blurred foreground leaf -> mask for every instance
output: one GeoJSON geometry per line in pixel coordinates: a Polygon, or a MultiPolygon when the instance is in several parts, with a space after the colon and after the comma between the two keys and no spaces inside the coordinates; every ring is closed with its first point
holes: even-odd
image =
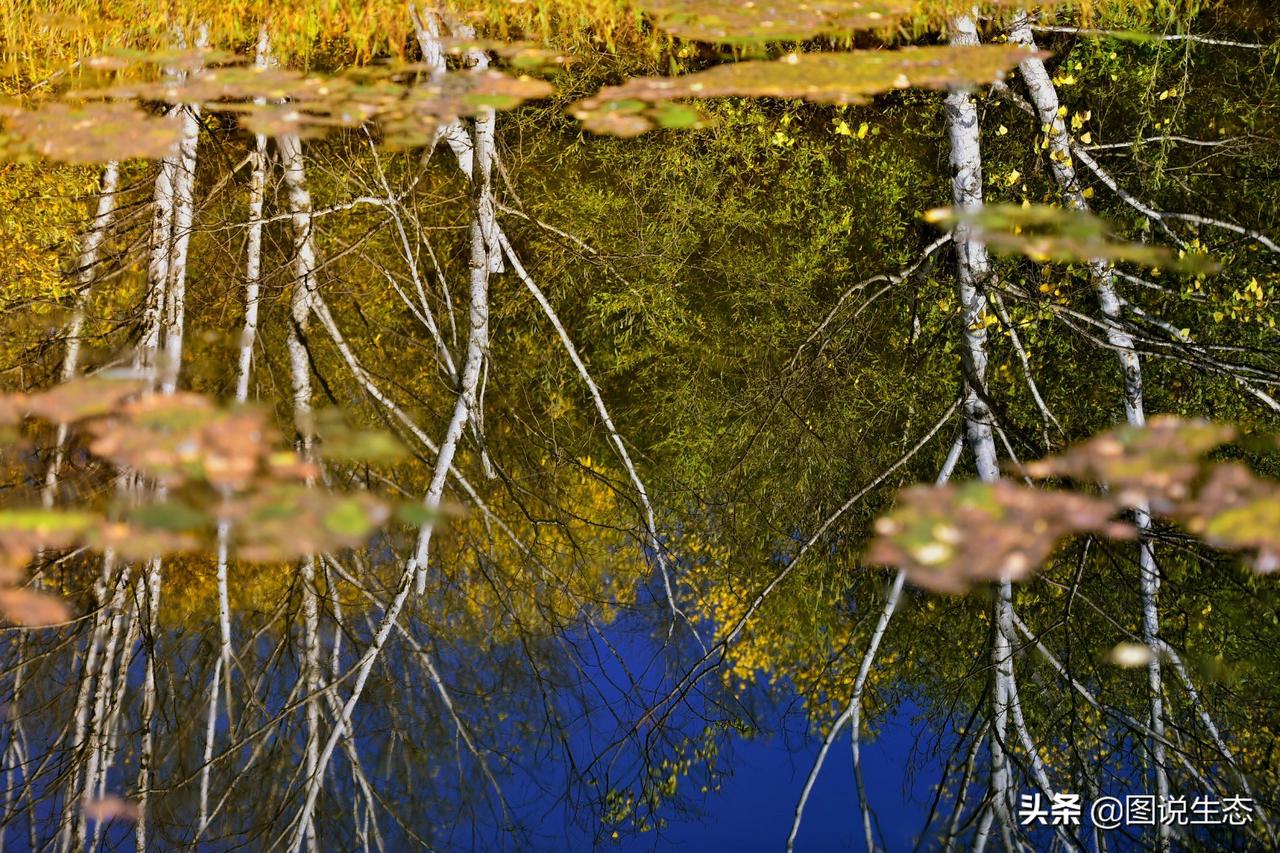
{"type": "Polygon", "coordinates": [[[51,102],[30,110],[9,107],[0,113],[6,120],[6,133],[0,151],[9,158],[21,158],[36,155],[57,161],[73,163],[98,163],[135,158],[160,159],[174,152],[182,130],[176,118],[157,116],[134,104],[117,102],[77,104],[60,102],[51,102]]]}
{"type": "Polygon", "coordinates": [[[1175,253],[1165,247],[1117,241],[1108,236],[1110,229],[1106,222],[1090,213],[1043,205],[986,205],[979,209],[938,208],[925,213],[926,220],[948,231],[963,226],[973,230],[974,236],[1001,254],[1021,254],[1039,262],[1073,263],[1097,260],[1130,262],[1153,268],[1165,267],[1192,274],[1205,274],[1218,271],[1219,266],[1206,255],[1175,253]]]}
{"type": "Polygon", "coordinates": [[[938,487],[918,486],[903,491],[893,512],[877,520],[875,537],[866,556],[869,562],[901,567],[912,583],[938,592],[958,593],[967,591],[974,583],[1007,577],[1018,581],[1040,564],[1062,538],[1086,531],[1118,536],[1130,535],[1131,527],[1111,521],[1116,511],[1112,503],[1083,495],[1037,489],[1005,480],[992,483],[973,482],[938,487]]]}
{"type": "Polygon", "coordinates": [[[657,108],[676,98],[758,97],[797,98],[817,103],[840,104],[861,104],[878,94],[912,87],[942,89],[955,85],[996,81],[1029,54],[1021,46],[1005,44],[968,47],[936,46],[826,53],[793,53],[777,61],[748,61],[725,64],[684,76],[635,78],[617,86],[604,87],[599,93],[574,105],[573,112],[591,131],[631,136],[659,125],[657,108]]]}
{"type": "Polygon", "coordinates": [[[641,8],[656,19],[656,26],[680,38],[721,43],[757,43],[769,41],[803,41],[820,35],[845,34],[860,30],[885,29],[895,26],[901,18],[912,13],[916,4],[910,0],[811,0],[807,2],[780,0],[773,2],[745,2],[741,0],[643,0],[641,8]]]}

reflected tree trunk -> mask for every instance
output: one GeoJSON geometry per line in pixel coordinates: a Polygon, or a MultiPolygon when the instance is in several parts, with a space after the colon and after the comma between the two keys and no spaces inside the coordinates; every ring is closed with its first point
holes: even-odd
{"type": "MultiPolygon", "coordinates": [[[[1048,138],[1050,168],[1068,206],[1075,210],[1088,211],[1089,205],[1075,171],[1071,142],[1055,86],[1040,58],[1029,58],[1020,63],[1019,69],[1048,138]]],[[[1146,424],[1141,366],[1132,337],[1124,327],[1121,301],[1116,292],[1112,267],[1106,260],[1096,259],[1090,262],[1090,268],[1106,330],[1107,341],[1119,357],[1122,378],[1123,404],[1127,423],[1136,428],[1146,424]]],[[[1138,556],[1142,607],[1142,635],[1145,646],[1154,650],[1160,646],[1158,599],[1160,575],[1151,538],[1151,519],[1148,506],[1135,506],[1134,520],[1139,532],[1138,556]]],[[[1169,794],[1164,738],[1163,688],[1160,655],[1152,653],[1148,665],[1149,721],[1153,736],[1149,745],[1152,772],[1157,796],[1163,798],[1169,794]]],[[[1009,41],[1036,49],[1029,17],[1024,11],[1015,15],[1009,41]]],[[[1168,848],[1168,826],[1159,822],[1156,832],[1161,850],[1168,848]]]]}
{"type": "MultiPolygon", "coordinates": [[[[112,160],[103,170],[95,214],[83,239],[76,270],[75,289],[75,303],[71,319],[67,328],[65,349],[59,378],[65,383],[78,374],[87,305],[100,264],[100,251],[109,231],[118,200],[120,172],[119,164],[112,160]]],[[[46,473],[42,501],[45,508],[53,508],[68,435],[68,424],[60,423],[57,428],[52,460],[46,473]]]]}

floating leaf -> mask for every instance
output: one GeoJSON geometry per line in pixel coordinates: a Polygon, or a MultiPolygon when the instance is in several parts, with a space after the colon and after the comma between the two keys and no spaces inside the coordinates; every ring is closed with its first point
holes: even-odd
{"type": "Polygon", "coordinates": [[[1172,416],[1157,416],[1144,428],[1125,425],[1098,435],[1060,454],[1024,466],[1026,472],[1033,477],[1061,477],[1107,484],[1118,502],[1130,505],[1149,503],[1158,512],[1168,511],[1175,503],[1189,498],[1192,484],[1201,472],[1201,460],[1205,454],[1235,437],[1237,431],[1233,427],[1201,420],[1187,420],[1172,416]]]}
{"type": "Polygon", "coordinates": [[[16,571],[26,565],[37,552],[43,549],[59,549],[70,547],[86,532],[100,522],[100,518],[93,513],[37,509],[0,509],[0,585],[16,582],[16,571]]]}
{"type": "MultiPolygon", "coordinates": [[[[370,534],[380,521],[374,514],[369,512],[369,507],[356,496],[339,499],[326,512],[323,519],[324,528],[331,533],[344,538],[357,541],[361,540],[370,534]]],[[[380,511],[375,515],[385,517],[385,513],[380,511]]]]}
{"type": "Polygon", "coordinates": [[[216,408],[208,399],[193,393],[180,392],[172,395],[149,395],[125,404],[114,418],[99,421],[89,425],[92,452],[117,464],[138,470],[159,481],[173,485],[189,480],[203,480],[217,486],[243,488],[272,455],[277,434],[266,422],[264,413],[254,409],[225,410],[216,408]]]}
{"type": "Polygon", "coordinates": [[[940,208],[925,213],[926,220],[948,230],[963,227],[971,229],[974,236],[999,253],[1024,255],[1036,261],[1066,263],[1095,260],[1126,261],[1150,267],[1164,267],[1199,274],[1217,271],[1218,266],[1204,255],[1192,254],[1179,255],[1164,247],[1112,240],[1108,235],[1109,227],[1105,221],[1087,212],[1042,205],[987,205],[975,210],[940,208]]]}
{"type": "Polygon", "coordinates": [[[85,544],[98,551],[112,551],[125,560],[142,561],[158,556],[181,553],[188,553],[198,550],[201,544],[200,538],[192,533],[109,521],[104,521],[87,531],[83,537],[85,544]]]}
{"type": "Polygon", "coordinates": [[[1210,545],[1227,550],[1246,550],[1254,553],[1254,568],[1261,573],[1271,573],[1280,569],[1280,483],[1259,478],[1243,465],[1236,462],[1213,465],[1205,482],[1197,491],[1195,498],[1178,507],[1175,513],[1189,529],[1210,545]]]}
{"type": "Polygon", "coordinates": [[[80,807],[89,820],[99,822],[111,820],[137,821],[139,814],[139,807],[137,803],[123,799],[117,796],[109,796],[94,800],[85,800],[80,807]]]}
{"type": "Polygon", "coordinates": [[[122,82],[109,87],[79,93],[86,98],[162,101],[170,104],[230,101],[251,101],[256,98],[271,100],[290,100],[303,103],[341,95],[351,84],[347,79],[309,76],[299,71],[275,66],[234,66],[225,68],[207,69],[182,77],[168,77],[159,80],[122,82]]]}
{"type": "Polygon", "coordinates": [[[18,425],[29,409],[29,402],[25,394],[16,393],[12,394],[0,395],[0,427],[13,427],[18,425]]]}
{"type": "Polygon", "coordinates": [[[976,582],[1006,578],[1021,579],[1045,560],[1061,538],[1084,532],[1098,532],[1117,537],[1131,535],[1131,527],[1112,521],[1116,508],[1105,500],[1067,492],[1038,489],[1002,480],[992,483],[973,482],[937,487],[916,486],[900,493],[898,507],[875,523],[876,535],[865,558],[869,562],[902,568],[912,584],[936,591],[961,594],[976,582]]]}
{"type": "Polygon", "coordinates": [[[651,121],[661,127],[676,129],[688,129],[700,127],[705,124],[705,119],[700,113],[686,106],[672,103],[658,104],[648,115],[651,121]]]}
{"type": "Polygon", "coordinates": [[[1121,642],[1112,648],[1108,655],[1108,661],[1114,665],[1123,668],[1133,668],[1144,667],[1155,657],[1152,649],[1147,645],[1129,642],[1121,642]]]}
{"type": "Polygon", "coordinates": [[[236,552],[240,558],[251,561],[270,562],[283,561],[319,552],[358,546],[378,527],[389,518],[390,511],[386,504],[370,494],[362,492],[348,495],[335,495],[300,484],[269,484],[249,494],[234,499],[219,509],[221,516],[232,521],[236,552]]]}
{"type": "Polygon", "coordinates": [[[417,526],[436,521],[441,517],[442,513],[430,510],[420,502],[404,502],[397,505],[395,509],[395,518],[399,521],[408,525],[417,526]]]}
{"type": "Polygon", "coordinates": [[[903,17],[911,13],[916,5],[910,0],[814,0],[791,2],[745,2],[741,0],[643,0],[641,8],[656,19],[656,26],[681,38],[720,43],[755,43],[769,41],[803,41],[816,36],[892,27],[903,17]]]}
{"type": "Polygon", "coordinates": [[[0,617],[11,623],[27,627],[45,627],[69,622],[72,617],[70,609],[62,599],[49,594],[24,588],[0,588],[0,617]]]}
{"type": "Polygon", "coordinates": [[[583,112],[578,114],[584,128],[593,133],[624,138],[636,137],[652,129],[657,124],[648,105],[635,99],[605,103],[598,109],[583,112]]]}
{"type": "Polygon", "coordinates": [[[97,163],[134,158],[160,159],[174,152],[182,131],[176,118],[156,116],[135,105],[124,103],[92,103],[77,105],[60,102],[51,102],[33,110],[10,109],[6,113],[6,123],[10,138],[5,141],[3,153],[7,156],[39,155],[57,161],[76,163],[97,163]]]}
{"type": "Polygon", "coordinates": [[[89,67],[100,70],[119,70],[137,65],[143,65],[177,71],[193,71],[210,66],[236,61],[236,54],[223,50],[196,47],[192,48],[176,48],[147,51],[123,48],[115,48],[84,60],[89,67]]]}
{"type": "Polygon", "coordinates": [[[391,434],[381,431],[344,429],[324,429],[321,433],[322,440],[318,446],[319,454],[326,459],[344,462],[377,464],[394,462],[406,457],[407,451],[403,444],[391,434]]]}
{"type": "Polygon", "coordinates": [[[142,528],[177,532],[195,530],[209,525],[211,519],[207,514],[180,501],[171,500],[158,503],[146,504],[135,509],[129,515],[130,523],[142,528]]]}
{"type": "MultiPolygon", "coordinates": [[[[832,53],[794,53],[775,61],[748,61],[715,66],[704,71],[677,77],[634,78],[618,86],[611,86],[573,106],[573,114],[590,127],[608,127],[611,122],[595,119],[596,114],[617,108],[617,103],[631,101],[657,104],[679,98],[752,97],[799,98],[813,102],[843,104],[863,103],[876,94],[913,87],[934,88],[995,81],[1031,54],[1018,45],[1005,45],[908,47],[898,50],[873,50],[832,53]]],[[[640,123],[634,118],[625,121],[613,120],[611,124],[620,125],[632,136],[640,123]]],[[[644,116],[636,116],[652,127],[654,122],[644,116]]]]}
{"type": "Polygon", "coordinates": [[[270,137],[290,135],[305,139],[321,138],[332,129],[348,125],[346,123],[324,116],[310,114],[292,104],[267,104],[262,106],[248,109],[240,119],[245,129],[253,133],[270,137]]]}
{"type": "Polygon", "coordinates": [[[550,84],[524,75],[512,76],[494,69],[452,72],[427,80],[418,79],[425,66],[390,62],[376,67],[363,67],[332,75],[310,74],[278,67],[236,66],[208,69],[185,77],[145,82],[130,82],[82,93],[82,97],[135,100],[157,100],[173,104],[198,103],[219,111],[238,113],[246,129],[268,135],[320,136],[335,128],[356,127],[371,121],[381,124],[388,144],[404,146],[428,143],[438,125],[488,108],[504,110],[554,92],[550,84]]]}
{"type": "Polygon", "coordinates": [[[81,378],[69,381],[29,397],[25,403],[26,410],[33,415],[54,423],[71,422],[107,414],[115,410],[128,398],[142,391],[146,384],[139,380],[129,380],[90,378],[81,378]]]}

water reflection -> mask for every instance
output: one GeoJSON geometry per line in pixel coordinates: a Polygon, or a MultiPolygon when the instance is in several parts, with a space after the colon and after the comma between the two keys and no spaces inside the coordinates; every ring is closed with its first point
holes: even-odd
{"type": "MultiPolygon", "coordinates": [[[[47,270],[16,266],[5,383],[20,391],[129,364],[219,400],[255,400],[297,447],[295,493],[374,494],[396,508],[384,530],[301,557],[250,563],[225,517],[196,552],[133,560],[112,547],[39,549],[28,573],[76,613],[60,628],[3,630],[2,843],[13,849],[663,849],[693,846],[856,848],[1134,849],[1275,847],[1277,586],[1169,526],[1149,532],[1159,564],[1160,647],[1143,635],[1145,550],[1088,536],[1064,544],[1027,583],[954,597],[929,594],[862,560],[876,518],[901,484],[973,476],[983,462],[1033,458],[1112,424],[1132,397],[1085,265],[1063,271],[1024,259],[992,261],[1004,284],[982,283],[1009,306],[962,325],[953,265],[967,255],[916,217],[950,196],[942,98],[904,91],[851,113],[789,102],[729,101],[713,105],[714,130],[633,140],[582,137],[555,103],[494,116],[483,104],[413,151],[389,149],[360,128],[302,142],[293,124],[264,128],[205,113],[182,157],[110,167],[101,173],[15,165],[12,182],[28,190],[3,227],[14,246],[48,225],[44,266],[72,268],[81,295],[47,270]],[[50,201],[109,195],[118,211],[88,262],[82,210],[50,201]],[[50,294],[80,323],[83,357],[49,331],[50,294]],[[1118,824],[1094,805],[1111,797],[1128,810],[1118,824]],[[1164,669],[1151,691],[1152,653],[1164,669]]],[[[1237,325],[1217,323],[1212,349],[1165,339],[1215,313],[1202,283],[1185,295],[1154,273],[1123,293],[1154,311],[1124,320],[1152,410],[1215,415],[1267,431],[1277,352],[1261,296],[1237,325]]],[[[17,424],[5,440],[6,506],[86,506],[114,520],[164,490],[51,418],[17,424]]],[[[991,191],[1058,198],[1054,174],[1039,162],[1042,129],[996,126],[988,170],[991,191]]],[[[1243,86],[1273,119],[1274,83],[1237,56],[1226,84],[1210,67],[1191,67],[1209,110],[1230,113],[1243,86]]],[[[1097,97],[1098,138],[1131,139],[1124,86],[1097,97]]],[[[1254,140],[1238,166],[1264,185],[1276,154],[1273,140],[1254,140]]],[[[1232,180],[1179,160],[1197,199],[1222,194],[1232,180]]],[[[1224,244],[1243,284],[1268,262],[1224,244]]],[[[1164,55],[1144,44],[1125,60],[1155,75],[1164,55]]],[[[1274,447],[1238,449],[1261,470],[1275,469],[1274,447]]],[[[1081,63],[1119,63],[1119,57],[1080,46],[1081,63]]],[[[992,102],[981,107],[1012,125],[1019,107],[992,102]]],[[[228,497],[200,483],[211,506],[228,497]]]]}

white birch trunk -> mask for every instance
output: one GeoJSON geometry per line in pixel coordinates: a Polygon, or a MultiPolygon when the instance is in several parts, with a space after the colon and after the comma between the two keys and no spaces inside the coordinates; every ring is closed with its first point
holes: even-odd
{"type": "Polygon", "coordinates": [[[295,135],[284,135],[277,139],[288,196],[294,239],[294,284],[290,310],[290,328],[287,341],[295,420],[300,451],[309,458],[312,440],[310,363],[304,340],[311,311],[316,284],[315,273],[317,262],[313,231],[312,204],[307,182],[300,138],[295,135]]]}
{"type": "MultiPolygon", "coordinates": [[[[245,274],[245,317],[239,344],[234,400],[240,405],[247,402],[252,370],[252,357],[256,341],[260,301],[261,261],[267,158],[265,134],[256,134],[251,159],[250,193],[245,274]]],[[[215,738],[219,689],[225,684],[225,699],[229,725],[232,719],[231,633],[229,605],[228,572],[230,523],[224,520],[219,523],[217,531],[217,568],[216,579],[220,636],[219,655],[210,689],[209,719],[206,729],[205,760],[201,772],[200,819],[196,838],[203,836],[208,824],[208,787],[211,770],[210,763],[215,738]]],[[[269,62],[269,43],[266,28],[261,28],[257,42],[255,68],[266,68],[269,62]]],[[[265,99],[257,98],[255,104],[265,104],[265,99]]]]}
{"type": "MultiPolygon", "coordinates": [[[[788,851],[793,850],[807,801],[823,764],[826,752],[846,720],[851,728],[851,749],[864,838],[868,852],[876,849],[872,828],[871,811],[861,768],[861,744],[860,740],[862,699],[867,681],[878,650],[899,602],[906,578],[905,572],[899,571],[895,577],[880,617],[875,627],[860,665],[846,710],[835,723],[807,780],[798,803],[786,847],[788,851]]],[[[963,448],[963,437],[959,437],[953,445],[935,482],[939,485],[948,482],[963,448]]]]}
{"type": "Polygon", "coordinates": [[[4,805],[3,816],[0,820],[0,850],[4,845],[8,827],[15,813],[16,797],[19,773],[26,774],[26,751],[24,747],[25,736],[22,721],[23,713],[21,705],[26,668],[26,651],[29,639],[25,633],[20,635],[16,643],[18,663],[14,671],[12,696],[3,713],[9,730],[3,758],[4,773],[4,805]]]}
{"type": "MultiPolygon", "coordinates": [[[[471,195],[472,217],[470,247],[470,334],[454,413],[439,451],[432,479],[423,503],[431,510],[437,511],[459,439],[475,404],[477,386],[488,347],[488,282],[492,253],[501,249],[486,244],[484,229],[480,221],[481,199],[490,194],[490,171],[492,148],[492,127],[491,123],[485,133],[477,132],[475,164],[471,195]]],[[[409,594],[415,588],[425,592],[427,560],[434,520],[430,519],[420,527],[413,557],[407,565],[395,597],[387,608],[370,645],[356,666],[352,691],[319,756],[317,772],[308,779],[302,807],[294,827],[289,849],[300,850],[309,830],[322,779],[338,741],[351,727],[351,719],[368,677],[390,634],[409,594]]]]}
{"type": "Polygon", "coordinates": [[[94,599],[97,607],[94,613],[84,660],[84,667],[77,682],[77,693],[69,746],[69,752],[72,757],[68,772],[59,832],[59,850],[66,853],[73,847],[72,833],[80,827],[74,810],[77,804],[80,773],[79,757],[86,743],[86,730],[89,719],[90,703],[96,681],[100,676],[101,658],[109,624],[108,593],[115,577],[113,554],[104,555],[102,573],[95,582],[94,599]]]}
{"type": "MultiPolygon", "coordinates": [[[[490,258],[493,251],[487,243],[482,216],[484,201],[490,194],[492,139],[492,123],[484,133],[478,120],[476,128],[476,161],[471,190],[472,219],[470,228],[469,333],[459,390],[452,417],[440,446],[436,464],[424,501],[425,508],[434,515],[439,509],[450,467],[463,431],[477,404],[477,390],[489,343],[488,314],[488,286],[491,269],[490,258]]],[[[418,596],[425,594],[430,540],[436,523],[432,517],[420,526],[414,553],[410,563],[415,579],[415,591],[418,596]]]]}
{"type": "MultiPolygon", "coordinates": [[[[320,732],[320,705],[319,622],[317,594],[315,584],[315,556],[308,556],[302,563],[302,590],[304,641],[303,679],[307,696],[305,711],[307,732],[304,762],[305,778],[320,781],[324,771],[319,768],[320,732]]],[[[312,815],[308,813],[306,827],[308,847],[314,853],[319,850],[312,815]]]]}
{"type": "MultiPolygon", "coordinates": [[[[64,356],[60,372],[60,381],[66,382],[75,377],[78,370],[86,308],[97,273],[100,249],[108,231],[117,203],[120,170],[117,162],[111,161],[104,169],[100,184],[98,201],[94,217],[84,238],[79,256],[75,284],[76,292],[74,309],[67,330],[64,356]]],[[[68,424],[58,423],[53,458],[46,473],[42,499],[45,508],[53,507],[68,434],[68,424]]]]}
{"type": "Polygon", "coordinates": [[[161,563],[157,557],[148,562],[145,577],[145,583],[135,586],[136,599],[135,610],[139,618],[146,618],[148,627],[143,644],[146,649],[146,669],[144,674],[142,719],[143,731],[137,781],[137,817],[135,827],[135,850],[139,853],[145,853],[147,845],[147,819],[153,770],[154,750],[154,731],[156,700],[156,671],[155,658],[159,624],[158,615],[161,598],[161,563]]]}
{"type": "MultiPolygon", "coordinates": [[[[1071,142],[1056,89],[1042,61],[1034,56],[1020,62],[1019,68],[1049,141],[1050,167],[1069,207],[1082,212],[1089,209],[1075,170],[1071,142]]],[[[1118,354],[1122,373],[1123,401],[1127,424],[1140,427],[1146,423],[1141,367],[1132,337],[1123,327],[1122,304],[1116,293],[1112,266],[1104,260],[1095,258],[1090,264],[1108,342],[1118,354]]],[[[1139,560],[1143,642],[1154,650],[1159,644],[1158,596],[1160,577],[1150,536],[1151,519],[1147,506],[1135,507],[1135,524],[1139,531],[1139,560]]],[[[1152,654],[1148,667],[1149,725],[1155,735],[1150,744],[1151,761],[1157,796],[1163,797],[1169,794],[1164,737],[1163,691],[1160,655],[1152,654]]],[[[1028,14],[1021,12],[1015,15],[1009,40],[1034,51],[1036,47],[1028,14]]],[[[1158,845],[1162,850],[1168,847],[1168,828],[1161,823],[1157,828],[1158,845]]]]}
{"type": "MultiPolygon", "coordinates": [[[[120,736],[119,724],[128,683],[128,671],[140,632],[140,617],[129,601],[131,611],[127,619],[127,628],[116,678],[116,689],[108,714],[106,747],[100,770],[94,799],[102,800],[106,795],[106,787],[108,775],[114,764],[120,736]]],[[[95,839],[99,836],[95,830],[95,839]]]]}
{"type": "Polygon", "coordinates": [[[163,314],[163,354],[160,365],[162,393],[172,394],[176,389],[181,365],[185,325],[185,290],[188,250],[194,215],[194,189],[199,133],[200,108],[195,104],[182,107],[182,135],[176,169],[173,174],[173,219],[171,229],[171,247],[163,314]]]}
{"type": "MultiPolygon", "coordinates": [[[[992,274],[987,246],[975,238],[970,226],[962,224],[954,232],[957,261],[958,294],[963,328],[962,362],[966,381],[964,412],[968,440],[981,481],[993,482],[1000,478],[991,413],[985,399],[985,381],[987,365],[987,288],[992,274]]],[[[992,612],[993,719],[990,735],[992,805],[991,814],[1009,843],[1011,781],[1006,750],[1009,716],[1009,678],[1012,666],[1010,637],[1004,631],[1012,605],[1011,583],[1002,578],[992,612]]],[[[983,173],[978,108],[969,90],[955,89],[945,99],[951,146],[954,206],[966,210],[980,210],[983,204],[983,173]]],[[[950,44],[957,46],[976,46],[979,42],[974,15],[960,15],[951,21],[950,44]]],[[[979,838],[985,837],[980,825],[979,838]]]]}
{"type": "MultiPolygon", "coordinates": [[[[114,667],[128,609],[125,598],[130,576],[130,570],[127,563],[121,570],[114,594],[106,606],[110,621],[102,659],[102,668],[96,684],[89,729],[87,735],[87,755],[83,786],[80,798],[82,802],[93,799],[104,760],[109,731],[107,727],[110,703],[113,692],[113,677],[117,674],[114,667]]],[[[85,812],[81,809],[78,818],[78,825],[72,844],[78,848],[78,841],[86,837],[87,823],[85,812]]],[[[126,659],[130,650],[126,649],[122,653],[126,659]]]]}
{"type": "MultiPolygon", "coordinates": [[[[161,339],[161,320],[166,301],[166,294],[171,260],[174,204],[174,182],[180,157],[176,153],[161,160],[153,191],[153,206],[146,293],[142,323],[142,331],[134,361],[134,367],[149,373],[153,373],[161,339]]],[[[171,117],[176,117],[180,108],[175,107],[168,112],[171,117]]]]}
{"type": "MultiPolygon", "coordinates": [[[[308,189],[300,139],[292,134],[277,139],[287,187],[294,235],[295,279],[290,311],[291,321],[288,343],[295,426],[298,432],[299,450],[304,459],[311,459],[312,443],[310,360],[306,349],[305,335],[314,303],[317,258],[314,241],[311,197],[308,189]]],[[[306,734],[304,769],[308,787],[321,784],[325,768],[319,766],[320,737],[318,611],[315,587],[315,557],[306,557],[301,565],[304,629],[304,657],[302,678],[307,697],[305,704],[306,734]]],[[[313,813],[308,809],[303,815],[302,836],[311,850],[318,850],[318,844],[312,823],[313,813]]]]}
{"type": "Polygon", "coordinates": [[[208,806],[210,775],[217,721],[218,694],[222,673],[222,659],[220,655],[215,661],[214,672],[210,682],[210,697],[206,723],[205,742],[200,779],[199,807],[196,837],[203,837],[209,822],[208,806]]]}
{"type": "MultiPolygon", "coordinates": [[[[256,340],[259,313],[262,239],[264,226],[263,218],[267,161],[266,136],[257,133],[252,157],[245,277],[245,317],[239,347],[235,401],[240,404],[247,401],[251,376],[252,358],[256,340]]],[[[260,31],[254,67],[264,68],[268,65],[269,49],[266,29],[260,31]]],[[[264,99],[256,99],[255,103],[265,103],[264,99]]]]}

